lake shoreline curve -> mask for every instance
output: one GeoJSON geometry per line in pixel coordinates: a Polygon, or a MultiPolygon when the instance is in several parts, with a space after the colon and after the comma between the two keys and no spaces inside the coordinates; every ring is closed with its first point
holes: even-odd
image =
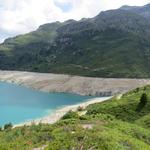
{"type": "Polygon", "coordinates": [[[92,98],[87,100],[87,101],[73,105],[65,106],[61,108],[59,108],[53,113],[44,117],[38,119],[34,119],[32,120],[26,121],[22,123],[14,125],[14,129],[16,127],[24,126],[24,125],[28,126],[33,125],[31,124],[38,125],[39,123],[46,124],[53,124],[60,120],[68,111],[72,111],[76,112],[80,106],[81,107],[84,109],[89,105],[102,102],[106,101],[111,99],[113,97],[100,97],[98,98],[92,98]]]}
{"type": "Polygon", "coordinates": [[[50,115],[37,119],[26,121],[23,123],[15,125],[14,127],[25,125],[30,125],[33,123],[37,124],[40,123],[47,123],[51,124],[57,122],[64,114],[70,110],[75,111],[76,111],[79,106],[84,108],[91,104],[102,102],[108,100],[113,96],[122,94],[127,92],[138,87],[141,87],[150,84],[150,79],[139,79],[117,78],[100,78],[86,77],[67,75],[60,74],[44,73],[27,72],[17,71],[4,71],[0,70],[0,81],[2,81],[19,85],[34,89],[40,91],[46,92],[69,93],[81,95],[86,96],[92,96],[101,97],[99,98],[95,98],[80,104],[68,106],[61,108],[57,110],[51,115],[50,115]]]}

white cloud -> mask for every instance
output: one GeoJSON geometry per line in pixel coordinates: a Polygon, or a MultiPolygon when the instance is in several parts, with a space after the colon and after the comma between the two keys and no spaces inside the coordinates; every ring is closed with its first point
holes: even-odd
{"type": "Polygon", "coordinates": [[[45,23],[57,21],[63,21],[69,19],[74,19],[78,20],[84,17],[92,17],[98,14],[100,11],[105,10],[117,8],[123,5],[143,5],[149,2],[149,0],[139,0],[141,1],[133,0],[113,0],[115,1],[109,0],[0,0],[0,40],[7,37],[14,35],[25,33],[35,29],[40,25],[45,23]],[[70,9],[66,8],[70,6],[71,7],[70,9]],[[63,11],[66,9],[68,11],[63,11]]]}

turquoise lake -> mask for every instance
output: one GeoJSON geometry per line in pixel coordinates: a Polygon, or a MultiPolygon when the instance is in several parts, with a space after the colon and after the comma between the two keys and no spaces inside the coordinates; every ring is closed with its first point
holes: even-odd
{"type": "Polygon", "coordinates": [[[64,106],[77,104],[86,101],[92,97],[87,96],[83,96],[71,94],[61,93],[51,93],[41,92],[28,88],[25,87],[12,84],[3,82],[0,82],[0,126],[2,126],[7,123],[12,122],[10,123],[16,124],[24,122],[29,120],[36,119],[43,117],[54,112],[55,110],[64,106]]]}

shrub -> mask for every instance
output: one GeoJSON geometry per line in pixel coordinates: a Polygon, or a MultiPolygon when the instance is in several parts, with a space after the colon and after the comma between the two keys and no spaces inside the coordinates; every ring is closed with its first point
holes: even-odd
{"type": "Polygon", "coordinates": [[[79,111],[83,111],[84,110],[83,107],[80,106],[76,109],[79,111]]]}
{"type": "Polygon", "coordinates": [[[12,123],[9,123],[4,125],[4,130],[11,129],[12,129],[13,126],[12,123]]]}
{"type": "Polygon", "coordinates": [[[79,118],[78,114],[76,112],[70,111],[66,113],[62,118],[64,120],[65,119],[78,118],[79,118]]]}
{"type": "Polygon", "coordinates": [[[147,94],[145,93],[143,93],[140,99],[140,103],[144,104],[145,105],[147,103],[148,99],[147,94]]]}
{"type": "Polygon", "coordinates": [[[147,94],[145,93],[144,92],[141,96],[140,101],[137,107],[136,111],[140,112],[145,106],[148,100],[147,94]]]}
{"type": "Polygon", "coordinates": [[[141,88],[136,88],[135,92],[138,93],[140,89],[141,88]]]}

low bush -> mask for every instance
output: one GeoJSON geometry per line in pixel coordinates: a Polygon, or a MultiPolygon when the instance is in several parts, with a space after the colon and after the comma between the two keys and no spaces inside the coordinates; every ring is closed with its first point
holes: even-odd
{"type": "Polygon", "coordinates": [[[4,130],[11,129],[12,129],[13,126],[12,123],[9,123],[4,125],[4,130]]]}
{"type": "Polygon", "coordinates": [[[66,113],[62,118],[62,120],[74,118],[79,118],[79,116],[76,112],[70,111],[66,113]]]}

